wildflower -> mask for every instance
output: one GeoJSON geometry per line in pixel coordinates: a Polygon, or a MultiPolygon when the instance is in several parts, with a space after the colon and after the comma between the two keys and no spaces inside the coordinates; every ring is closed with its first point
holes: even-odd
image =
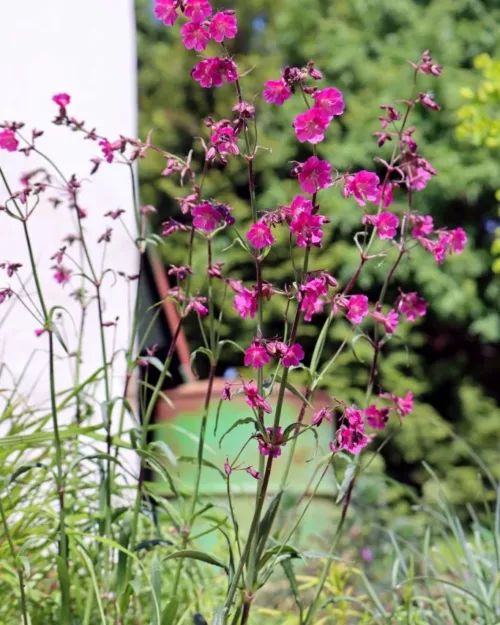
{"type": "Polygon", "coordinates": [[[20,263],[12,263],[6,262],[0,264],[0,268],[5,269],[8,277],[12,277],[23,265],[20,263]]]}
{"type": "Polygon", "coordinates": [[[439,111],[441,107],[440,107],[434,99],[429,94],[425,93],[420,93],[418,99],[423,105],[433,110],[439,111]]]}
{"type": "Polygon", "coordinates": [[[273,444],[274,432],[274,428],[269,426],[266,430],[270,441],[265,441],[264,437],[260,433],[257,438],[258,442],[259,452],[264,456],[270,455],[274,458],[280,456],[282,452],[281,447],[287,445],[283,441],[283,432],[281,427],[277,427],[276,432],[275,441],[273,444]]]}
{"type": "MultiPolygon", "coordinates": [[[[354,454],[358,454],[368,443],[369,441],[363,431],[352,428],[345,425],[341,425],[337,432],[337,440],[338,448],[347,450],[354,454]]],[[[337,448],[334,442],[330,445],[331,451],[336,451],[337,448]]]]}
{"type": "Polygon", "coordinates": [[[209,232],[215,230],[219,224],[224,220],[219,210],[213,206],[210,202],[203,202],[203,203],[194,207],[191,212],[193,218],[193,227],[209,232]]]}
{"type": "Polygon", "coordinates": [[[377,175],[374,173],[363,170],[353,175],[346,176],[342,194],[345,199],[353,194],[359,206],[366,207],[366,201],[377,202],[379,195],[379,185],[380,181],[377,175]]]}
{"type": "Polygon", "coordinates": [[[299,183],[303,192],[313,194],[319,190],[329,187],[333,182],[331,174],[332,167],[328,161],[319,159],[317,156],[312,156],[303,163],[299,164],[298,171],[298,177],[299,183]]]}
{"type": "Polygon", "coordinates": [[[118,219],[125,211],[124,209],[117,209],[113,211],[110,211],[104,214],[105,217],[110,217],[114,220],[118,219]]]}
{"type": "Polygon", "coordinates": [[[120,140],[110,143],[107,139],[103,139],[97,144],[100,146],[105,158],[108,163],[112,163],[114,159],[114,152],[122,147],[122,143],[120,140]]]}
{"type": "Polygon", "coordinates": [[[229,462],[227,457],[224,463],[224,471],[227,477],[229,477],[232,471],[232,468],[229,462]]]}
{"type": "Polygon", "coordinates": [[[292,94],[291,91],[286,83],[283,79],[278,80],[270,80],[265,83],[265,87],[263,93],[265,100],[269,103],[273,103],[278,106],[282,106],[284,102],[290,98],[292,94]]]}
{"type": "Polygon", "coordinates": [[[333,418],[332,411],[328,408],[321,408],[320,410],[315,412],[311,420],[311,425],[315,425],[319,426],[322,422],[324,420],[332,422],[333,418]]]}
{"type": "Polygon", "coordinates": [[[207,301],[207,297],[201,297],[197,296],[190,299],[190,301],[186,308],[186,312],[188,313],[193,310],[201,317],[205,317],[208,313],[208,308],[204,305],[207,301]]]}
{"type": "Polygon", "coordinates": [[[38,337],[42,336],[47,330],[44,328],[36,328],[34,331],[35,336],[38,337]]]}
{"type": "Polygon", "coordinates": [[[252,225],[249,231],[246,236],[247,240],[251,243],[252,246],[259,250],[267,246],[270,246],[275,240],[274,236],[273,236],[269,227],[263,223],[259,222],[252,225]]]}
{"type": "Polygon", "coordinates": [[[394,408],[400,417],[403,418],[408,415],[413,411],[414,406],[414,402],[413,393],[409,390],[406,395],[402,398],[395,395],[391,393],[381,393],[379,396],[392,402],[394,408]]]}
{"type": "Polygon", "coordinates": [[[175,23],[178,17],[177,9],[178,5],[178,0],[155,0],[154,13],[157,19],[163,22],[164,26],[173,26],[175,23]]]}
{"type": "Polygon", "coordinates": [[[71,99],[69,95],[65,93],[61,93],[54,95],[52,98],[53,102],[57,104],[60,108],[64,108],[69,105],[71,99]]]}
{"type": "Polygon", "coordinates": [[[430,249],[433,253],[437,263],[442,264],[447,254],[460,254],[463,250],[467,241],[467,237],[465,232],[462,228],[458,228],[450,231],[439,232],[439,242],[434,242],[421,238],[420,242],[426,249],[430,249]]]}
{"type": "Polygon", "coordinates": [[[222,11],[215,14],[210,23],[210,34],[213,40],[221,44],[225,38],[230,39],[234,39],[238,31],[236,18],[234,12],[235,11],[222,11]]]}
{"type": "Polygon", "coordinates": [[[259,345],[254,342],[250,347],[246,349],[245,353],[244,362],[245,366],[251,366],[255,369],[260,369],[266,364],[270,362],[270,357],[267,352],[265,348],[259,345]]]}
{"type": "Polygon", "coordinates": [[[254,318],[258,308],[257,297],[255,293],[244,287],[242,287],[235,296],[233,305],[240,317],[244,319],[248,317],[254,318]]]}
{"type": "Polygon", "coordinates": [[[301,310],[305,313],[304,316],[305,321],[311,321],[313,315],[321,313],[325,303],[323,296],[327,294],[328,290],[326,279],[323,277],[315,277],[308,280],[301,288],[298,299],[301,304],[301,310]]]}
{"type": "Polygon", "coordinates": [[[295,367],[299,365],[301,360],[304,358],[304,353],[303,349],[300,344],[296,343],[288,348],[285,354],[282,359],[283,366],[287,368],[291,367],[295,367]]]}
{"type": "Polygon", "coordinates": [[[317,108],[327,115],[330,120],[335,116],[341,115],[344,111],[344,107],[343,94],[338,89],[331,87],[332,88],[327,88],[317,91],[313,96],[315,100],[314,108],[317,108]]]}
{"type": "Polygon", "coordinates": [[[385,428],[389,418],[389,408],[377,408],[375,404],[372,404],[365,409],[364,414],[367,420],[369,426],[374,429],[378,429],[382,430],[385,428]]]}
{"type": "Polygon", "coordinates": [[[412,227],[411,235],[415,238],[419,238],[431,234],[434,229],[433,217],[426,215],[427,216],[422,216],[415,214],[411,214],[409,220],[412,227]]]}
{"type": "Polygon", "coordinates": [[[232,394],[231,387],[229,383],[226,383],[222,391],[220,396],[221,400],[231,400],[232,398],[232,394]]]}
{"type": "Polygon", "coordinates": [[[8,129],[4,129],[6,130],[0,131],[0,149],[3,149],[12,152],[16,151],[19,145],[19,142],[16,137],[14,131],[8,129]]]}
{"type": "Polygon", "coordinates": [[[228,120],[223,120],[212,127],[211,143],[213,147],[207,151],[207,159],[212,160],[218,152],[223,163],[228,162],[225,158],[228,154],[239,155],[239,149],[237,144],[238,136],[236,130],[228,120]]]}
{"type": "Polygon", "coordinates": [[[392,204],[394,200],[393,193],[393,185],[390,183],[386,183],[385,185],[381,184],[378,188],[377,197],[374,203],[378,205],[382,204],[382,208],[386,208],[392,204]]]}
{"type": "Polygon", "coordinates": [[[282,212],[284,218],[290,221],[297,217],[300,213],[305,212],[312,213],[313,209],[312,201],[301,195],[297,195],[292,201],[291,205],[283,207],[282,212]]]}
{"type": "Polygon", "coordinates": [[[374,554],[373,554],[372,550],[366,547],[363,547],[360,552],[361,557],[363,561],[368,562],[372,562],[374,558],[374,554]]]}
{"type": "Polygon", "coordinates": [[[386,315],[379,311],[373,312],[371,316],[377,323],[381,323],[384,327],[386,332],[390,334],[394,333],[397,328],[398,323],[399,319],[397,312],[392,308],[386,315]]]}
{"type": "Polygon", "coordinates": [[[427,305],[425,299],[421,297],[415,292],[404,293],[402,291],[398,299],[398,311],[409,321],[415,321],[418,316],[424,316],[427,311],[427,305]]]}
{"type": "Polygon", "coordinates": [[[397,216],[390,212],[383,212],[375,216],[365,215],[362,220],[363,225],[364,224],[368,223],[374,226],[378,236],[382,240],[391,240],[396,236],[399,223],[397,216]]]}
{"type": "Polygon", "coordinates": [[[368,297],[364,295],[352,295],[347,301],[346,307],[347,309],[347,319],[356,325],[362,322],[364,318],[368,313],[368,297]]]}
{"type": "Polygon", "coordinates": [[[257,471],[251,467],[246,468],[246,472],[256,479],[259,480],[261,479],[261,474],[257,471]]]}
{"type": "Polygon", "coordinates": [[[302,143],[308,142],[314,145],[324,140],[324,134],[328,127],[331,119],[324,111],[319,108],[313,107],[306,112],[298,114],[293,123],[293,124],[298,141],[302,143]]]}
{"type": "Polygon", "coordinates": [[[235,63],[230,59],[225,59],[217,57],[212,57],[201,60],[195,67],[192,72],[192,76],[203,88],[219,87],[225,82],[232,82],[236,80],[238,75],[235,63]]]}
{"type": "Polygon", "coordinates": [[[181,27],[181,35],[183,43],[187,50],[194,49],[197,53],[205,50],[210,39],[210,33],[207,27],[201,23],[195,22],[188,22],[181,27]]]}
{"type": "Polygon", "coordinates": [[[356,429],[363,429],[364,425],[362,412],[359,409],[351,407],[346,407],[344,414],[344,418],[348,421],[350,427],[356,429]]]}
{"type": "Polygon", "coordinates": [[[246,397],[246,403],[250,406],[257,409],[262,410],[269,414],[272,412],[272,409],[268,402],[264,400],[264,398],[259,395],[258,390],[256,385],[252,383],[248,383],[243,385],[243,390],[246,397]]]}
{"type": "Polygon", "coordinates": [[[201,22],[207,18],[212,14],[212,8],[208,0],[186,0],[184,12],[185,16],[190,18],[194,22],[201,22]]]}
{"type": "Polygon", "coordinates": [[[67,283],[70,279],[72,272],[71,270],[66,268],[62,265],[59,265],[55,267],[56,270],[53,277],[59,284],[63,284],[67,283]]]}
{"type": "Polygon", "coordinates": [[[14,294],[14,292],[9,288],[3,288],[5,289],[0,289],[0,304],[3,304],[7,299],[11,298],[14,294]]]}
{"type": "Polygon", "coordinates": [[[306,247],[311,244],[320,247],[323,235],[322,229],[322,225],[330,221],[328,218],[320,215],[314,215],[310,212],[304,210],[300,212],[296,218],[294,218],[290,224],[290,229],[296,236],[297,245],[301,247],[306,247]]]}

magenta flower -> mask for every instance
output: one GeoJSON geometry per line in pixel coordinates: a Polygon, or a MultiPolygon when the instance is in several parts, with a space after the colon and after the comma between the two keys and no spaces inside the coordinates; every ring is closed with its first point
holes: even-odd
{"type": "Polygon", "coordinates": [[[356,325],[361,323],[368,313],[368,297],[364,295],[352,295],[348,300],[346,305],[347,309],[347,318],[352,323],[356,325]]]}
{"type": "Polygon", "coordinates": [[[279,80],[270,80],[265,83],[265,87],[263,93],[265,100],[269,103],[273,103],[278,106],[282,106],[284,102],[290,98],[292,94],[284,79],[279,80]]]}
{"type": "MultiPolygon", "coordinates": [[[[346,450],[354,454],[358,454],[368,443],[368,439],[362,430],[359,430],[343,425],[337,430],[337,439],[339,448],[346,450]]],[[[335,445],[331,444],[330,446],[333,452],[337,450],[335,445]]]]}
{"type": "Polygon", "coordinates": [[[208,315],[209,311],[205,304],[207,302],[207,298],[197,296],[199,297],[194,297],[190,299],[189,303],[186,308],[186,312],[195,311],[200,317],[204,317],[208,315]]]}
{"type": "Polygon", "coordinates": [[[232,472],[232,468],[228,460],[228,458],[227,457],[224,463],[224,471],[227,477],[229,477],[230,476],[232,472]]]}
{"type": "Polygon", "coordinates": [[[216,153],[220,154],[222,162],[226,162],[225,158],[228,154],[239,155],[239,149],[237,143],[238,139],[238,135],[235,129],[228,120],[223,120],[212,127],[212,131],[211,141],[213,148],[207,151],[207,159],[210,160],[215,157],[216,153]]]}
{"type": "Polygon", "coordinates": [[[225,59],[217,57],[211,57],[202,60],[196,65],[191,74],[194,79],[199,82],[202,87],[206,88],[215,87],[219,87],[225,82],[234,82],[238,77],[236,65],[231,59],[225,59]]]}
{"type": "Polygon", "coordinates": [[[319,159],[317,156],[312,156],[303,163],[301,163],[298,169],[298,179],[303,192],[313,194],[317,192],[318,190],[328,188],[333,182],[331,173],[332,167],[328,161],[319,159]]]}
{"type": "Polygon", "coordinates": [[[62,265],[59,265],[55,267],[56,270],[53,277],[58,283],[63,285],[69,281],[71,276],[72,272],[71,270],[66,268],[62,265]]]}
{"type": "Polygon", "coordinates": [[[213,40],[219,43],[222,43],[224,39],[234,39],[238,31],[236,18],[233,11],[222,11],[215,14],[210,23],[210,34],[213,40]]]}
{"type": "Polygon", "coordinates": [[[385,188],[383,184],[379,185],[378,190],[378,194],[374,204],[380,205],[382,202],[382,207],[386,208],[392,204],[394,200],[393,193],[393,186],[390,182],[385,185],[385,188]]]}
{"type": "Polygon", "coordinates": [[[324,134],[328,127],[330,122],[328,115],[318,108],[314,107],[305,112],[298,115],[294,120],[293,124],[298,141],[302,143],[308,142],[314,145],[324,140],[324,134]]]}
{"type": "Polygon", "coordinates": [[[219,224],[223,221],[223,217],[218,209],[216,209],[210,202],[205,202],[200,205],[195,206],[192,210],[191,213],[193,217],[193,227],[209,232],[215,230],[219,224]]]}
{"type": "Polygon", "coordinates": [[[34,333],[37,338],[38,337],[42,336],[47,330],[44,328],[38,328],[34,330],[34,333]]]}
{"type": "Polygon", "coordinates": [[[177,9],[178,5],[178,0],[155,0],[154,13],[157,19],[163,22],[164,26],[173,26],[175,23],[178,17],[177,9]]]}
{"type": "Polygon", "coordinates": [[[280,456],[282,452],[281,447],[287,445],[283,441],[283,432],[281,427],[278,427],[276,431],[276,439],[273,445],[273,439],[274,429],[275,428],[271,427],[266,428],[269,438],[269,442],[265,441],[263,436],[260,433],[257,438],[258,442],[259,452],[264,456],[270,455],[274,458],[280,456]]]}
{"type": "Polygon", "coordinates": [[[343,197],[347,198],[353,194],[358,204],[363,207],[366,206],[366,201],[368,201],[376,203],[379,198],[379,191],[378,187],[380,182],[378,176],[374,173],[363,170],[353,175],[346,176],[344,187],[342,193],[343,197]]]}
{"type": "Polygon", "coordinates": [[[393,334],[397,328],[399,317],[397,313],[394,309],[391,309],[386,316],[382,312],[378,311],[373,312],[371,316],[378,323],[384,325],[385,331],[389,334],[393,334]]]}
{"type": "Polygon", "coordinates": [[[197,53],[205,50],[210,39],[210,33],[204,24],[196,22],[188,22],[183,25],[180,31],[184,46],[188,49],[194,49],[197,53]]]}
{"type": "Polygon", "coordinates": [[[433,174],[425,168],[421,167],[417,167],[414,171],[409,172],[406,178],[406,183],[409,189],[419,191],[424,189],[427,185],[427,183],[431,178],[433,174]]]}
{"type": "Polygon", "coordinates": [[[71,99],[69,95],[65,93],[60,93],[53,96],[52,99],[59,107],[64,108],[69,105],[71,99]]]}
{"type": "Polygon", "coordinates": [[[260,369],[271,360],[265,348],[257,344],[253,343],[250,347],[246,349],[245,353],[244,362],[245,366],[251,366],[255,369],[260,369]]]}
{"type": "Polygon", "coordinates": [[[283,207],[282,212],[284,218],[290,221],[294,219],[303,212],[311,213],[313,209],[312,201],[301,195],[297,195],[292,201],[291,205],[283,207]]]}
{"type": "Polygon", "coordinates": [[[0,132],[0,149],[3,149],[12,152],[16,151],[19,145],[19,143],[16,137],[14,131],[6,129],[0,132]]]}
{"type": "Polygon", "coordinates": [[[256,409],[260,409],[269,414],[272,412],[272,409],[268,402],[264,400],[264,398],[259,395],[258,390],[256,385],[252,383],[248,383],[243,385],[244,393],[246,397],[246,403],[250,406],[256,409]]]}
{"type": "Polygon", "coordinates": [[[380,397],[384,399],[388,400],[392,403],[394,408],[400,417],[403,418],[408,415],[413,411],[414,406],[414,402],[413,393],[409,390],[406,395],[402,398],[395,395],[391,393],[380,393],[380,397]]]}
{"type": "Polygon", "coordinates": [[[369,426],[374,429],[378,429],[382,430],[385,428],[389,418],[389,408],[377,408],[375,404],[369,405],[364,412],[366,418],[369,426]]]}
{"type": "Polygon", "coordinates": [[[282,359],[283,366],[287,368],[291,367],[295,367],[299,365],[301,360],[303,360],[305,354],[300,344],[296,343],[288,348],[285,354],[282,359]]]}
{"type": "Polygon", "coordinates": [[[423,237],[432,233],[434,229],[433,217],[426,215],[427,216],[422,216],[414,214],[410,214],[410,223],[412,227],[412,232],[411,230],[412,237],[417,238],[423,237]]]}
{"type": "Polygon", "coordinates": [[[447,254],[460,254],[463,250],[467,241],[467,236],[465,232],[461,227],[453,230],[438,232],[439,238],[437,242],[422,238],[418,239],[424,248],[432,251],[438,264],[442,264],[447,254]]]}
{"type": "Polygon", "coordinates": [[[252,225],[249,231],[246,236],[247,240],[251,243],[252,246],[259,250],[267,246],[270,246],[275,240],[274,236],[273,236],[269,227],[263,223],[259,222],[252,225]]]}
{"type": "Polygon", "coordinates": [[[368,223],[374,226],[379,238],[383,240],[391,240],[396,236],[399,223],[397,216],[390,212],[383,212],[375,216],[365,215],[362,220],[363,225],[364,224],[368,223]]]}
{"type": "Polygon", "coordinates": [[[246,472],[254,478],[254,479],[259,480],[261,479],[261,474],[256,470],[251,467],[247,467],[246,472]]]}
{"type": "Polygon", "coordinates": [[[248,317],[254,319],[258,306],[256,294],[245,287],[242,287],[237,293],[234,299],[233,305],[240,317],[244,319],[248,317]]]}
{"type": "Polygon", "coordinates": [[[330,221],[328,218],[320,215],[314,215],[307,211],[301,211],[296,218],[294,218],[290,224],[290,229],[292,233],[296,234],[297,245],[301,247],[306,247],[312,244],[320,248],[323,234],[322,229],[322,225],[330,221]]]}
{"type": "Polygon", "coordinates": [[[409,321],[415,321],[418,316],[425,316],[427,309],[427,304],[424,298],[420,297],[416,292],[404,293],[402,292],[398,300],[398,311],[409,321]]]}
{"type": "Polygon", "coordinates": [[[428,108],[433,109],[431,110],[439,111],[441,107],[437,103],[428,93],[420,93],[418,99],[422,104],[428,108]]]}
{"type": "Polygon", "coordinates": [[[374,558],[374,554],[373,554],[372,550],[366,547],[363,547],[360,552],[361,557],[363,561],[368,562],[372,562],[374,558]]]}
{"type": "Polygon", "coordinates": [[[462,228],[458,228],[453,230],[449,231],[449,237],[447,242],[448,246],[448,250],[450,253],[461,254],[464,249],[467,242],[467,236],[465,232],[462,228]]]}
{"type": "Polygon", "coordinates": [[[311,421],[311,425],[315,425],[319,426],[323,420],[326,420],[332,422],[333,418],[332,411],[328,408],[323,408],[314,413],[311,421]]]}
{"type": "Polygon", "coordinates": [[[97,144],[100,146],[106,161],[109,163],[112,163],[114,159],[114,152],[122,148],[122,143],[120,139],[112,143],[110,143],[107,139],[103,139],[97,144]]]}
{"type": "Polygon", "coordinates": [[[361,430],[364,428],[363,414],[359,409],[351,407],[346,407],[344,414],[344,416],[348,421],[350,427],[354,429],[361,430]]]}
{"type": "Polygon", "coordinates": [[[212,8],[208,0],[186,0],[184,12],[185,16],[190,18],[194,22],[201,22],[207,18],[212,14],[212,8]]]}
{"type": "Polygon", "coordinates": [[[315,104],[314,107],[319,109],[331,119],[335,116],[343,115],[344,107],[343,94],[338,89],[331,87],[332,88],[327,88],[317,91],[313,96],[315,100],[315,104]]]}
{"type": "Polygon", "coordinates": [[[302,288],[299,294],[299,300],[301,304],[301,309],[304,313],[304,321],[311,321],[313,315],[321,313],[325,303],[324,297],[328,291],[328,286],[325,278],[314,277],[316,278],[310,278],[302,288]]]}

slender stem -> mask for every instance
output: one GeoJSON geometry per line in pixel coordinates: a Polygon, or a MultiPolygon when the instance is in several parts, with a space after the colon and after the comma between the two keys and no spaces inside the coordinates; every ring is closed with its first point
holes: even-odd
{"type": "Polygon", "coordinates": [[[20,609],[23,617],[23,621],[22,625],[29,625],[25,587],[24,576],[22,568],[18,565],[16,552],[13,540],[11,535],[1,497],[0,498],[0,514],[5,531],[5,535],[14,561],[14,565],[18,577],[20,594],[20,609]]]}

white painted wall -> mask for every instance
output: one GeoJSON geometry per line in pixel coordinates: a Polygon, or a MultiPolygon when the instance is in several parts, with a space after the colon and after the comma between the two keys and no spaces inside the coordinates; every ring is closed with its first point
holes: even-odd
{"type": "MultiPolygon", "coordinates": [[[[2,88],[0,100],[0,120],[25,121],[27,130],[33,127],[45,130],[45,134],[38,142],[38,147],[49,154],[66,175],[88,176],[91,166],[89,159],[99,154],[99,147],[65,128],[51,125],[58,108],[51,99],[54,94],[65,91],[72,96],[69,112],[112,140],[121,134],[132,137],[137,136],[135,26],[132,0],[45,0],[25,0],[18,2],[4,0],[0,3],[2,88]]],[[[104,213],[119,207],[126,210],[124,217],[133,233],[134,225],[129,173],[127,167],[103,164],[100,171],[85,184],[81,198],[89,216],[85,221],[91,253],[97,260],[101,257],[102,245],[97,245],[97,239],[109,225],[114,227],[113,237],[106,254],[106,266],[130,274],[137,273],[138,260],[130,240],[119,224],[103,217],[104,213]]],[[[28,372],[22,384],[24,392],[32,391],[32,402],[38,405],[46,404],[48,395],[47,339],[33,337],[37,322],[17,303],[5,318],[10,305],[5,303],[0,308],[0,359],[18,376],[29,361],[28,372]]],[[[63,288],[53,280],[50,257],[60,247],[63,236],[75,232],[74,219],[64,206],[54,210],[47,201],[42,201],[29,221],[41,280],[49,305],[63,305],[78,322],[79,308],[68,295],[81,282],[76,278],[63,288]]],[[[114,328],[106,330],[108,351],[124,349],[129,332],[127,309],[128,296],[126,282],[109,278],[103,291],[106,307],[105,320],[120,319],[113,348],[114,328]]],[[[20,224],[0,212],[0,261],[22,262],[24,266],[18,274],[26,281],[30,275],[27,251],[20,224]]],[[[82,375],[88,375],[102,364],[96,305],[92,304],[89,314],[82,375]]],[[[19,188],[18,181],[21,174],[42,164],[37,154],[29,157],[0,150],[0,163],[13,187],[19,188]]],[[[58,390],[70,385],[72,380],[67,360],[59,349],[62,358],[57,367],[58,390]]],[[[113,379],[112,395],[121,394],[123,387],[124,355],[118,357],[113,379]]],[[[18,282],[0,270],[0,287],[9,286],[18,290],[18,282]]],[[[68,344],[75,349],[75,333],[67,317],[65,323],[68,344]]],[[[4,185],[0,180],[0,204],[4,204],[7,196],[4,185]]],[[[0,379],[0,388],[9,385],[5,369],[0,379]]],[[[27,290],[35,292],[32,280],[27,290]]]]}

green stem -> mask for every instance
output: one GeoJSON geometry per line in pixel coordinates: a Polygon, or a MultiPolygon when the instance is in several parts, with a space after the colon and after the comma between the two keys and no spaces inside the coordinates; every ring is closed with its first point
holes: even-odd
{"type": "Polygon", "coordinates": [[[27,625],[29,624],[25,591],[25,587],[24,576],[22,568],[18,566],[16,551],[7,521],[1,498],[0,496],[0,514],[5,531],[5,535],[14,561],[14,565],[18,577],[20,594],[20,608],[23,618],[23,625],[27,625]]]}

